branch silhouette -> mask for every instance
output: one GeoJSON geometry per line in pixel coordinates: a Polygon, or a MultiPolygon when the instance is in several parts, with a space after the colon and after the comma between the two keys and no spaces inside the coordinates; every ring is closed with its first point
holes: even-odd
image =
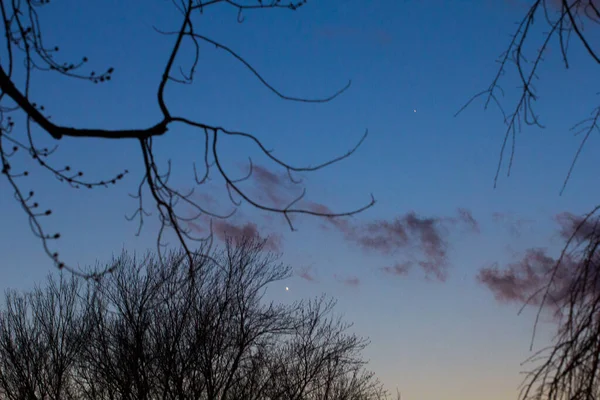
{"type": "MultiPolygon", "coordinates": [[[[532,349],[543,309],[550,307],[555,311],[557,333],[551,345],[533,354],[524,364],[533,365],[526,374],[520,392],[520,400],[561,400],[594,399],[600,397],[600,289],[600,261],[598,249],[600,241],[598,206],[589,213],[577,219],[563,236],[565,244],[558,259],[550,263],[548,271],[543,277],[545,283],[528,298],[524,306],[536,299],[541,299],[534,323],[531,344],[532,349]]],[[[596,67],[599,63],[597,29],[600,24],[599,4],[597,0],[534,0],[519,23],[510,43],[498,61],[500,66],[488,89],[476,94],[458,111],[457,115],[479,98],[485,98],[484,109],[492,102],[497,105],[506,124],[494,180],[496,186],[506,158],[508,158],[507,175],[511,172],[515,155],[517,135],[524,126],[544,127],[534,107],[538,94],[535,84],[551,43],[557,43],[565,69],[570,67],[569,56],[573,43],[578,44],[596,67]],[[505,94],[500,82],[505,81],[509,71],[516,72],[518,100],[508,108],[499,100],[505,94]]],[[[583,136],[560,189],[561,195],[565,190],[583,149],[593,132],[600,132],[600,106],[594,105],[589,116],[573,126],[571,130],[574,134],[583,136]]],[[[581,80],[583,88],[593,87],[588,82],[581,80]]]]}
{"type": "Polygon", "coordinates": [[[264,87],[283,100],[312,103],[326,103],[335,99],[350,87],[351,82],[329,95],[318,98],[307,98],[288,95],[277,89],[248,61],[231,48],[195,31],[195,25],[206,10],[219,4],[226,7],[232,7],[238,11],[238,22],[244,22],[242,12],[281,9],[295,11],[306,2],[260,1],[243,3],[224,0],[203,1],[187,0],[172,3],[180,12],[179,29],[175,31],[163,31],[156,28],[157,33],[174,37],[173,45],[165,58],[164,70],[157,82],[156,99],[160,114],[155,116],[153,124],[133,129],[104,129],[100,127],[78,127],[57,121],[68,121],[70,115],[60,115],[51,119],[44,107],[33,101],[30,94],[33,74],[46,73],[55,74],[96,84],[105,84],[110,82],[116,69],[110,67],[100,74],[83,72],[87,67],[88,60],[85,56],[77,62],[58,63],[59,46],[46,46],[37,9],[52,6],[46,1],[24,0],[20,2],[0,1],[0,10],[3,16],[7,58],[0,62],[0,155],[2,162],[2,171],[15,193],[15,197],[29,217],[33,233],[41,240],[44,250],[60,269],[65,268],[74,274],[89,278],[97,278],[101,273],[92,276],[67,265],[55,250],[50,249],[50,240],[59,239],[59,234],[47,235],[42,217],[50,214],[37,212],[40,203],[32,200],[35,192],[26,197],[27,190],[22,188],[30,171],[16,171],[18,154],[27,153],[43,168],[74,189],[104,187],[121,182],[130,172],[124,170],[107,179],[89,181],[83,178],[84,173],[73,166],[57,167],[51,162],[54,149],[40,148],[34,143],[44,132],[57,142],[66,137],[79,139],[138,140],[143,166],[143,174],[132,196],[137,204],[133,212],[125,217],[130,221],[138,220],[138,236],[153,208],[160,223],[157,236],[157,248],[160,255],[166,245],[165,236],[168,231],[174,233],[179,246],[183,248],[191,265],[194,255],[203,244],[212,242],[212,224],[207,236],[199,237],[189,229],[190,223],[203,218],[230,218],[243,201],[263,211],[282,215],[294,231],[289,215],[301,214],[327,218],[350,216],[372,207],[376,203],[372,195],[369,202],[352,210],[338,213],[326,213],[296,206],[301,197],[294,200],[287,207],[272,207],[252,198],[239,184],[250,177],[252,169],[244,179],[233,179],[221,163],[225,155],[218,150],[217,143],[221,135],[251,140],[276,167],[284,168],[294,183],[291,172],[313,172],[348,158],[361,146],[368,134],[368,130],[350,151],[314,166],[294,166],[275,156],[254,133],[234,131],[223,126],[213,126],[188,116],[173,115],[164,94],[171,84],[193,84],[197,65],[200,61],[200,45],[209,45],[228,53],[258,79],[264,87]],[[169,182],[172,174],[171,161],[167,161],[166,167],[157,163],[153,144],[155,138],[168,136],[179,125],[195,128],[203,139],[204,148],[199,163],[204,164],[204,173],[198,173],[196,162],[192,165],[195,185],[187,192],[180,191],[169,182]],[[202,190],[214,170],[223,179],[231,201],[231,212],[217,213],[199,204],[194,197],[195,190],[202,190]],[[192,49],[191,65],[178,65],[179,56],[189,44],[192,49]],[[17,112],[24,113],[27,118],[22,129],[17,130],[11,115],[17,112]],[[17,54],[24,57],[24,66],[17,62],[17,54]],[[174,71],[179,71],[180,77],[174,77],[174,71]]]}

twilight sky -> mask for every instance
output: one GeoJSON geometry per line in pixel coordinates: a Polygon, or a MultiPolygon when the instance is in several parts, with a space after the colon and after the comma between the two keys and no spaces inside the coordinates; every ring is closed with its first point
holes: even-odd
{"type": "MultiPolygon", "coordinates": [[[[295,218],[297,232],[290,232],[281,216],[266,216],[244,205],[236,217],[215,226],[217,232],[259,232],[273,235],[272,249],[284,252],[283,259],[296,268],[296,277],[269,292],[272,298],[284,301],[326,293],[339,299],[338,307],[359,334],[372,338],[366,354],[371,368],[391,391],[398,387],[406,400],[498,400],[516,398],[522,362],[528,356],[535,308],[517,316],[521,300],[536,282],[536,277],[518,278],[523,266],[542,273],[551,256],[556,256],[574,217],[593,208],[600,189],[589,184],[596,173],[590,151],[598,138],[591,137],[565,193],[559,197],[560,187],[581,139],[568,132],[570,127],[590,114],[596,90],[572,83],[592,77],[592,65],[577,43],[572,46],[571,68],[565,72],[554,43],[540,72],[538,111],[547,129],[527,128],[519,135],[512,177],[501,176],[497,189],[492,186],[504,130],[500,113],[476,102],[456,119],[453,115],[474,94],[488,87],[497,70],[496,57],[504,50],[528,3],[523,0],[479,1],[311,0],[297,12],[277,10],[244,13],[244,23],[236,23],[236,12],[228,7],[208,8],[197,29],[239,52],[277,88],[293,96],[325,96],[353,80],[347,93],[325,105],[284,102],[263,87],[246,68],[226,53],[204,44],[194,86],[171,86],[165,94],[173,112],[211,124],[255,133],[278,156],[294,164],[315,164],[348,151],[368,128],[370,134],[362,148],[349,159],[317,173],[302,175],[308,189],[305,206],[342,212],[366,204],[372,192],[378,203],[360,216],[331,222],[310,217],[295,218]],[[491,268],[496,262],[499,269],[512,268],[508,277],[491,268]]],[[[152,26],[165,31],[179,29],[178,13],[169,0],[134,3],[109,0],[55,2],[39,13],[46,32],[45,42],[60,45],[60,53],[75,61],[86,55],[90,69],[116,68],[111,83],[98,85],[37,74],[32,95],[43,104],[56,122],[79,127],[126,128],[151,125],[160,119],[155,92],[173,37],[157,35],[152,26]]],[[[141,156],[137,142],[64,139],[55,158],[100,179],[127,170],[131,172],[119,185],[106,189],[75,191],[62,186],[43,171],[33,170],[28,182],[54,212],[47,227],[62,234],[57,249],[68,263],[86,265],[105,260],[123,248],[139,250],[155,247],[156,224],[150,220],[139,237],[134,236],[138,225],[124,220],[137,206],[129,196],[139,184],[141,156]]],[[[4,180],[0,180],[0,208],[4,210],[0,241],[3,266],[0,287],[28,289],[53,270],[4,180]]],[[[232,140],[222,142],[227,168],[243,177],[250,155],[256,168],[248,187],[266,202],[281,203],[300,190],[245,142],[232,140]]],[[[186,189],[193,181],[191,163],[203,155],[203,139],[197,131],[173,126],[168,134],[154,143],[162,160],[173,159],[173,182],[186,189]]],[[[215,177],[215,184],[204,187],[200,198],[224,213],[230,209],[226,193],[215,177]]],[[[507,105],[514,96],[515,79],[505,81],[507,105]]],[[[542,346],[553,326],[548,322],[535,344],[542,346]]]]}

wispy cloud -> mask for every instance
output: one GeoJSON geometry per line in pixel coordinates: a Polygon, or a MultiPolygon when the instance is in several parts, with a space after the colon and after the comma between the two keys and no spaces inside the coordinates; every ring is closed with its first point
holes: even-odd
{"type": "Polygon", "coordinates": [[[593,234],[597,232],[599,228],[600,219],[596,218],[590,218],[586,219],[582,216],[578,216],[568,212],[563,212],[555,215],[555,220],[559,225],[559,234],[563,239],[568,240],[572,237],[576,240],[580,241],[589,239],[593,234]]]}
{"type": "Polygon", "coordinates": [[[273,206],[279,207],[283,207],[287,205],[298,196],[299,189],[295,188],[296,184],[287,173],[275,173],[263,166],[254,164],[252,169],[252,173],[250,177],[258,190],[257,194],[258,198],[262,201],[268,200],[273,206]]]}
{"type": "MultiPolygon", "coordinates": [[[[356,245],[364,251],[385,256],[401,256],[409,258],[424,271],[426,275],[442,281],[446,279],[449,264],[448,255],[448,236],[451,230],[459,226],[467,226],[470,230],[479,232],[479,224],[467,209],[458,209],[458,217],[420,217],[414,211],[389,219],[380,219],[368,222],[352,223],[348,218],[327,218],[321,226],[325,228],[335,228],[342,234],[346,240],[356,245]]],[[[401,275],[408,271],[409,265],[400,262],[391,267],[384,267],[384,271],[401,275]]],[[[332,212],[325,206],[313,203],[311,210],[327,213],[332,212]]]]}
{"type": "Polygon", "coordinates": [[[317,280],[314,273],[310,267],[303,267],[305,268],[300,268],[296,273],[296,275],[302,279],[312,283],[316,283],[318,281],[317,280]]]}
{"type": "MultiPolygon", "coordinates": [[[[424,217],[412,211],[404,214],[385,219],[361,221],[351,217],[324,217],[319,220],[319,227],[324,230],[337,231],[345,240],[366,253],[392,258],[391,262],[387,263],[380,269],[387,274],[398,276],[407,275],[415,266],[421,269],[427,277],[442,281],[446,279],[450,263],[448,257],[450,235],[458,231],[476,233],[480,232],[479,224],[470,211],[464,208],[458,208],[454,216],[424,217]]],[[[213,220],[213,233],[217,239],[223,240],[228,236],[264,236],[265,227],[259,228],[255,222],[240,222],[239,214],[235,219],[213,220]]],[[[277,193],[279,187],[288,188],[294,186],[289,177],[275,174],[260,166],[254,166],[252,175],[256,185],[260,188],[264,195],[268,196],[275,202],[283,202],[277,193]]],[[[325,204],[306,201],[299,206],[315,212],[326,214],[336,214],[325,204]]],[[[268,249],[274,251],[282,251],[282,235],[270,235],[268,249]]],[[[298,276],[310,282],[316,281],[314,275],[309,271],[301,271],[298,276]]],[[[272,228],[275,223],[273,219],[266,219],[262,221],[272,228]]],[[[207,229],[191,224],[190,226],[206,234],[207,229]]]]}
{"type": "Polygon", "coordinates": [[[464,222],[473,232],[480,233],[480,226],[473,216],[470,210],[463,208],[458,208],[457,212],[458,212],[459,217],[458,217],[460,221],[464,222]]]}
{"type": "Polygon", "coordinates": [[[283,204],[282,197],[280,193],[282,184],[284,180],[282,176],[278,175],[259,165],[254,165],[252,178],[260,188],[262,193],[268,197],[273,203],[275,205],[279,206],[283,204]]]}
{"type": "MultiPolygon", "coordinates": [[[[352,233],[354,229],[351,225],[349,219],[346,217],[326,217],[321,220],[319,225],[321,229],[328,230],[331,228],[334,228],[340,231],[346,235],[348,235],[352,233]]],[[[307,202],[306,208],[311,211],[323,214],[334,214],[334,211],[324,204],[312,202],[307,202]]]]}
{"type": "MultiPolygon", "coordinates": [[[[584,266],[577,252],[567,252],[559,259],[548,254],[547,249],[543,248],[529,248],[516,261],[508,264],[505,268],[501,269],[497,263],[481,269],[477,277],[478,281],[488,287],[493,293],[496,299],[501,302],[513,302],[522,303],[527,302],[533,305],[540,305],[545,294],[546,296],[545,306],[556,308],[573,289],[578,273],[584,266]]],[[[555,216],[555,220],[558,224],[558,233],[565,241],[573,238],[573,245],[576,246],[588,240],[593,233],[597,235],[598,219],[594,218],[584,222],[582,217],[564,212],[555,216]]],[[[584,290],[597,290],[596,286],[600,285],[600,278],[596,285],[594,282],[584,290]]]]}
{"type": "MultiPolygon", "coordinates": [[[[213,219],[212,226],[212,231],[215,238],[223,242],[229,237],[233,238],[260,237],[266,238],[265,250],[276,252],[280,252],[283,248],[282,237],[280,234],[266,234],[260,231],[259,227],[254,222],[239,222],[238,220],[228,219],[213,219]]],[[[208,234],[209,222],[201,224],[202,223],[189,222],[188,224],[191,229],[199,233],[208,234]]]]}
{"type": "MultiPolygon", "coordinates": [[[[545,248],[532,248],[525,251],[524,255],[517,261],[509,264],[507,268],[501,269],[497,263],[481,269],[477,277],[478,281],[488,287],[493,293],[496,299],[501,302],[514,302],[523,303],[527,301],[536,306],[541,303],[543,292],[538,292],[550,277],[550,273],[557,263],[556,259],[548,255],[545,248]]],[[[570,280],[567,275],[561,274],[555,281],[555,288],[551,294],[554,299],[562,298],[565,287],[569,286],[570,280]]],[[[571,269],[571,260],[564,260],[562,270],[571,269]]]]}
{"type": "Polygon", "coordinates": [[[353,287],[358,287],[360,284],[360,279],[354,276],[348,277],[342,277],[334,274],[334,278],[340,283],[346,286],[353,287]]]}
{"type": "Polygon", "coordinates": [[[389,274],[393,275],[402,276],[407,276],[414,263],[407,261],[406,262],[398,263],[392,266],[386,266],[381,268],[382,271],[389,274]]]}

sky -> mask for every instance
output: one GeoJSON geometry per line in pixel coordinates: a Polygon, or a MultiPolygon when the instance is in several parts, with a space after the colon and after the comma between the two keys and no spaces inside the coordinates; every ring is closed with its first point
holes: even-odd
{"type": "MultiPolygon", "coordinates": [[[[165,97],[174,113],[212,124],[254,133],[278,156],[294,164],[315,164],[349,151],[368,128],[369,135],[358,151],[346,160],[316,173],[300,175],[307,188],[306,208],[345,211],[368,203],[372,192],[377,205],[356,217],[330,221],[310,217],[294,218],[296,231],[291,232],[282,217],[265,215],[244,204],[233,219],[217,224],[217,238],[224,232],[254,232],[271,235],[271,245],[295,271],[294,277],[269,292],[274,300],[289,301],[325,293],[338,299],[337,311],[354,324],[353,331],[372,340],[365,354],[371,368],[390,391],[400,390],[404,400],[503,400],[517,397],[523,361],[529,356],[535,306],[518,315],[523,297],[536,281],[518,275],[525,264],[540,274],[558,252],[573,221],[596,205],[600,189],[591,185],[595,171],[591,152],[598,138],[591,136],[564,194],[558,194],[581,139],[568,129],[589,115],[596,101],[594,88],[578,83],[592,76],[593,66],[578,44],[573,44],[569,70],[560,63],[559,49],[554,42],[540,71],[538,111],[546,128],[527,127],[517,137],[515,159],[510,178],[503,169],[496,189],[493,184],[505,127],[500,112],[477,101],[457,117],[453,116],[471,96],[488,87],[499,66],[495,61],[506,47],[529,2],[516,0],[482,1],[311,0],[297,11],[265,10],[244,13],[241,24],[234,9],[218,6],[206,10],[196,29],[237,51],[273,85],[290,96],[324,97],[352,81],[350,89],[329,104],[285,102],[264,87],[245,67],[225,52],[202,44],[194,85],[168,87],[165,97]]],[[[178,12],[168,0],[139,3],[110,1],[54,1],[40,13],[47,43],[57,44],[66,60],[87,57],[90,70],[101,71],[114,66],[112,81],[100,85],[37,74],[31,95],[47,108],[55,122],[78,127],[127,128],[152,125],[160,118],[155,92],[173,40],[153,30],[176,30],[180,24],[178,12]]],[[[137,142],[63,139],[55,159],[100,179],[130,170],[121,183],[108,189],[72,190],[35,168],[27,182],[52,212],[48,226],[62,235],[55,248],[69,264],[83,266],[101,263],[122,250],[155,249],[157,222],[149,220],[138,237],[136,224],[123,218],[135,210],[135,201],[126,194],[134,192],[141,178],[141,156],[137,142]]],[[[0,180],[0,206],[3,211],[0,245],[2,264],[0,288],[28,289],[55,269],[28,228],[26,216],[14,200],[7,182],[0,180]]],[[[247,189],[265,202],[281,204],[300,190],[245,141],[223,140],[221,153],[228,170],[243,177],[252,156],[254,172],[247,189]]],[[[187,189],[193,181],[192,162],[202,160],[203,138],[198,131],[174,125],[167,135],[156,140],[159,160],[173,159],[173,184],[187,189]]],[[[198,189],[198,195],[223,213],[232,207],[216,177],[213,184],[198,189]]],[[[546,317],[534,346],[543,347],[553,331],[552,319],[546,317]]],[[[507,75],[505,105],[514,102],[516,82],[507,75]]],[[[54,143],[41,134],[41,142],[54,143]]]]}

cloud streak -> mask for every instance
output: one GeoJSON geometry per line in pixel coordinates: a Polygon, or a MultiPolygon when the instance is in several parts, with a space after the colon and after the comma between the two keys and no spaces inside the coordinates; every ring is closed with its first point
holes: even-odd
{"type": "MultiPolygon", "coordinates": [[[[227,237],[264,237],[260,232],[256,224],[251,222],[247,222],[242,224],[236,224],[229,220],[216,220],[213,224],[213,231],[216,237],[224,242],[227,237]]],[[[265,246],[265,250],[276,252],[280,252],[282,249],[282,239],[281,235],[268,235],[265,246]]]]}
{"type": "Polygon", "coordinates": [[[458,220],[467,225],[472,231],[476,233],[480,233],[480,226],[473,216],[470,210],[463,208],[458,208],[457,213],[458,211],[458,220]]]}
{"type": "MultiPolygon", "coordinates": [[[[231,219],[212,219],[212,233],[216,239],[225,242],[227,238],[250,238],[257,237],[266,238],[265,251],[281,252],[283,247],[282,235],[277,234],[264,235],[256,224],[252,222],[241,222],[231,219]]],[[[202,224],[194,222],[188,222],[189,229],[202,234],[208,234],[208,226],[209,228],[208,218],[206,218],[207,222],[202,224]]]]}
{"type": "MultiPolygon", "coordinates": [[[[525,251],[524,255],[517,261],[509,264],[504,270],[497,264],[481,269],[477,277],[478,281],[489,288],[498,302],[509,303],[513,302],[522,303],[529,302],[534,305],[539,305],[542,300],[543,293],[539,291],[548,280],[553,269],[557,264],[557,260],[547,254],[547,250],[543,248],[532,248],[525,251]]],[[[556,301],[562,299],[571,281],[569,274],[562,273],[555,277],[555,283],[550,295],[556,301]]],[[[573,261],[569,259],[564,259],[560,271],[571,270],[573,261]]]]}
{"type": "Polygon", "coordinates": [[[497,301],[504,303],[527,303],[540,306],[546,293],[545,306],[558,310],[567,301],[574,290],[582,291],[586,295],[597,294],[600,289],[600,277],[595,266],[598,261],[598,255],[595,251],[592,257],[592,264],[587,263],[581,248],[585,249],[590,243],[590,239],[595,240],[600,233],[597,217],[585,221],[582,217],[576,216],[566,212],[554,216],[558,226],[558,235],[565,240],[573,239],[568,251],[559,259],[548,254],[546,248],[531,248],[526,250],[520,258],[501,269],[498,264],[482,268],[476,279],[491,290],[497,301]],[[589,270],[591,264],[593,271],[587,276],[580,275],[589,270]]]}
{"type": "Polygon", "coordinates": [[[354,276],[348,277],[343,277],[336,275],[334,275],[334,277],[337,281],[345,286],[352,287],[358,287],[360,284],[360,279],[354,276]]]}
{"type": "MultiPolygon", "coordinates": [[[[421,217],[414,212],[410,212],[390,219],[381,219],[360,223],[352,223],[349,219],[333,218],[327,218],[320,227],[327,229],[333,228],[339,231],[346,241],[355,245],[364,252],[386,256],[395,257],[399,256],[408,257],[409,261],[398,261],[391,266],[383,267],[383,271],[393,275],[402,276],[407,274],[412,265],[417,265],[425,272],[426,276],[442,281],[446,280],[449,263],[448,256],[448,238],[451,231],[460,226],[464,227],[473,232],[479,232],[479,225],[468,209],[459,209],[456,217],[421,217]]],[[[319,204],[310,204],[312,210],[326,213],[331,212],[327,207],[319,204]]]]}
{"type": "Polygon", "coordinates": [[[381,268],[382,271],[388,274],[400,276],[407,276],[414,263],[406,261],[408,262],[396,263],[395,265],[391,266],[386,266],[381,268]]]}
{"type": "Polygon", "coordinates": [[[312,283],[317,283],[317,280],[314,274],[311,269],[312,268],[306,267],[298,270],[296,273],[297,276],[306,281],[312,283]]]}
{"type": "Polygon", "coordinates": [[[258,190],[257,197],[262,201],[268,200],[274,207],[286,207],[291,201],[297,197],[298,193],[293,193],[297,183],[293,181],[289,175],[284,173],[275,173],[260,165],[255,164],[252,168],[252,173],[250,177],[252,181],[258,190]]]}
{"type": "Polygon", "coordinates": [[[600,219],[596,218],[586,218],[567,212],[563,212],[555,215],[555,220],[559,225],[559,234],[563,239],[568,240],[572,238],[578,242],[587,240],[596,234],[599,230],[600,219]]]}
{"type": "MultiPolygon", "coordinates": [[[[361,221],[351,217],[324,217],[319,219],[319,229],[338,232],[345,241],[366,254],[392,258],[386,263],[378,270],[393,276],[405,276],[416,268],[424,272],[427,278],[443,281],[447,278],[450,263],[448,256],[450,235],[457,232],[464,233],[465,231],[478,234],[480,230],[479,224],[470,211],[464,208],[458,208],[454,216],[432,217],[421,216],[413,211],[390,218],[361,221]]],[[[285,204],[279,190],[283,188],[289,191],[295,185],[288,176],[274,173],[261,166],[253,166],[252,178],[258,189],[274,203],[285,204]]],[[[217,239],[224,240],[228,236],[239,236],[243,237],[262,236],[258,226],[252,222],[241,223],[231,219],[213,219],[213,233],[217,239]]],[[[303,206],[308,210],[324,214],[336,214],[324,204],[305,201],[303,206]]],[[[280,252],[282,248],[282,235],[272,235],[267,242],[268,250],[280,252]]],[[[298,273],[299,277],[309,282],[316,282],[314,274],[306,270],[298,273]]],[[[271,217],[263,222],[268,226],[273,226],[274,222],[271,217]]],[[[197,231],[201,231],[200,226],[189,224],[197,231]]]]}

